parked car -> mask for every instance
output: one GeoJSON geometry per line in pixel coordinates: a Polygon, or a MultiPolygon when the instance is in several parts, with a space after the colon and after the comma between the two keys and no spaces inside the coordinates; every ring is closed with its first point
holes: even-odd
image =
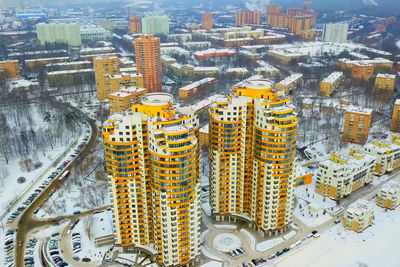
{"type": "Polygon", "coordinates": [[[85,262],[89,262],[92,260],[89,258],[85,258],[87,257],[81,259],[83,260],[81,261],[85,262]]]}

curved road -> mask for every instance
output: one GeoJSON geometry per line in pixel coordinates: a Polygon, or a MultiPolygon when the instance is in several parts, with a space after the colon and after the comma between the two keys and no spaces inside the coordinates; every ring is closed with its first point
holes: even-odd
{"type": "MultiPolygon", "coordinates": [[[[11,224],[11,227],[15,227],[17,229],[16,244],[21,241],[23,246],[16,246],[15,259],[16,266],[24,266],[24,255],[26,243],[26,237],[29,231],[35,228],[50,226],[56,223],[60,220],[67,218],[71,219],[77,216],[69,215],[54,218],[44,219],[39,219],[33,216],[33,211],[39,206],[43,205],[46,201],[52,190],[57,190],[61,185],[63,181],[59,181],[57,176],[48,187],[45,188],[42,192],[25,210],[17,219],[16,221],[11,224]]],[[[90,153],[91,150],[94,146],[97,140],[98,131],[96,123],[88,117],[85,113],[74,107],[72,107],[76,112],[80,114],[81,118],[89,122],[92,130],[91,136],[83,150],[71,161],[63,171],[68,170],[72,170],[75,166],[76,162],[78,162],[90,153]]],[[[90,213],[93,211],[82,212],[82,216],[90,213]]],[[[64,172],[60,172],[61,175],[64,172]]]]}

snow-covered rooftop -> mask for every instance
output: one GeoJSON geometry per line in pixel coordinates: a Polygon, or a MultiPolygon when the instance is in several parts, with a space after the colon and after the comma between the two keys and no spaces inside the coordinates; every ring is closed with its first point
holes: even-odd
{"type": "Polygon", "coordinates": [[[386,78],[395,79],[396,75],[392,74],[386,74],[380,73],[375,77],[380,78],[386,78]]]}
{"type": "Polygon", "coordinates": [[[350,106],[349,108],[348,106],[347,112],[357,113],[359,114],[368,115],[372,114],[373,110],[373,109],[366,108],[355,106],[350,106]]]}
{"type": "Polygon", "coordinates": [[[203,79],[190,84],[185,86],[179,89],[184,91],[186,90],[190,90],[192,89],[208,83],[210,83],[216,80],[214,79],[216,78],[207,77],[203,79]]]}
{"type": "Polygon", "coordinates": [[[321,82],[326,82],[331,83],[335,82],[335,81],[343,76],[343,72],[332,72],[329,76],[322,80],[324,81],[321,82]]]}
{"type": "Polygon", "coordinates": [[[304,76],[300,73],[294,73],[278,83],[281,84],[282,84],[286,86],[289,85],[294,82],[303,77],[304,76]]]}

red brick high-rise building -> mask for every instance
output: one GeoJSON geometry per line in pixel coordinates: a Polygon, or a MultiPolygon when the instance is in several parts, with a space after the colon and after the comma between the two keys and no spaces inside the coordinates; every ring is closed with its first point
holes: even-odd
{"type": "Polygon", "coordinates": [[[205,12],[207,13],[202,13],[202,28],[206,30],[211,30],[213,26],[213,17],[211,12],[205,12]]]}
{"type": "Polygon", "coordinates": [[[141,18],[138,16],[130,16],[129,19],[129,24],[130,32],[133,34],[143,33],[142,32],[141,18]]]}
{"type": "Polygon", "coordinates": [[[156,38],[152,35],[142,35],[140,39],[135,39],[135,49],[136,59],[137,71],[143,75],[144,87],[150,92],[157,92],[162,91],[162,71],[161,58],[160,39],[156,38]]]}
{"type": "Polygon", "coordinates": [[[259,11],[254,11],[249,10],[241,12],[236,12],[236,26],[241,26],[247,24],[251,24],[260,25],[261,21],[261,12],[259,11]]]}

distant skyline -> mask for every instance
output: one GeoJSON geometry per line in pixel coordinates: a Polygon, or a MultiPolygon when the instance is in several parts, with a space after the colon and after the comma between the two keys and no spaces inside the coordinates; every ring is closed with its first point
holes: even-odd
{"type": "MultiPolygon", "coordinates": [[[[366,12],[368,14],[382,14],[386,12],[397,16],[400,9],[400,0],[335,0],[333,6],[331,0],[313,0],[312,6],[314,10],[322,12],[328,12],[340,10],[354,10],[362,13],[366,12]]],[[[265,8],[268,3],[281,5],[283,9],[294,7],[302,7],[305,0],[232,0],[228,1],[224,0],[158,0],[160,6],[166,5],[170,8],[172,4],[183,6],[203,5],[212,8],[224,7],[227,5],[231,5],[240,7],[244,9],[258,9],[264,13],[265,13],[265,8]]],[[[113,4],[117,7],[140,2],[153,2],[150,0],[130,1],[124,0],[58,0],[53,1],[45,0],[39,0],[35,1],[29,0],[10,1],[4,0],[0,0],[0,6],[4,7],[11,6],[21,8],[22,5],[25,8],[34,6],[41,7],[50,7],[65,8],[80,6],[84,7],[91,6],[100,6],[109,4],[113,4]]]]}

